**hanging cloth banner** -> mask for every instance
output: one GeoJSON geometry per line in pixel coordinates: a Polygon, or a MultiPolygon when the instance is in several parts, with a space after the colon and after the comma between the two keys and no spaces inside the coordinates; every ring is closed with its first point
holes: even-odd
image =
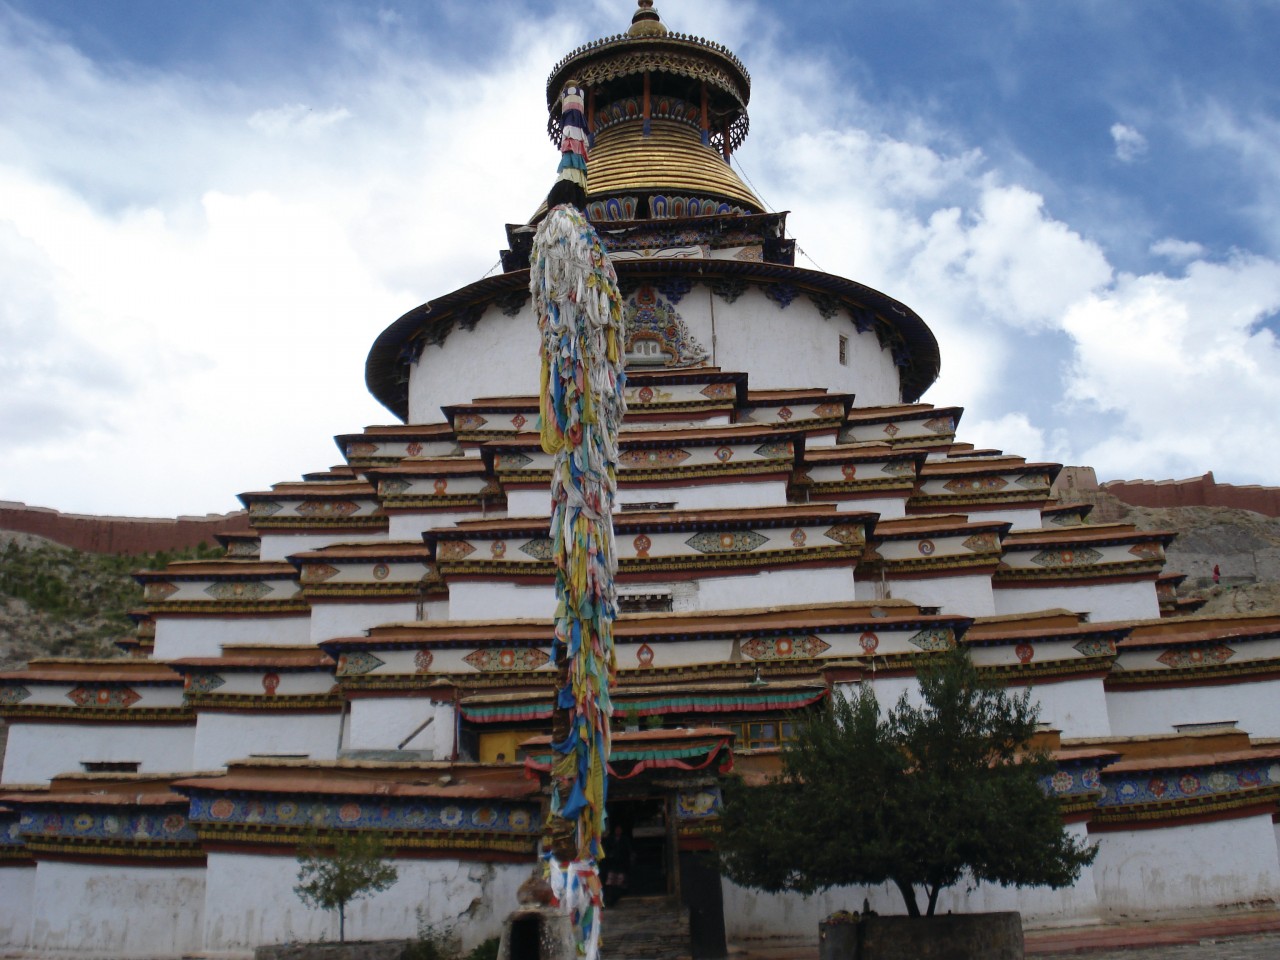
{"type": "MultiPolygon", "coordinates": [[[[616,670],[612,628],[616,615],[616,554],[611,512],[616,488],[617,434],[625,413],[622,308],[614,270],[594,228],[574,205],[553,206],[535,233],[531,255],[530,288],[541,334],[540,430],[543,451],[553,455],[551,533],[557,598],[553,655],[558,674],[552,717],[551,811],[546,831],[545,865],[554,894],[573,920],[579,956],[597,960],[602,902],[597,860],[601,859],[610,743],[610,689],[616,670]]],[[[560,177],[586,186],[586,147],[581,138],[581,92],[570,86],[562,97],[565,125],[560,177]]]]}

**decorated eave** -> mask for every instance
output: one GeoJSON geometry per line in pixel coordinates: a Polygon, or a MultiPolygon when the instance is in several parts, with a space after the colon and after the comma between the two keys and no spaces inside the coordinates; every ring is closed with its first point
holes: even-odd
{"type": "MultiPolygon", "coordinates": [[[[612,699],[612,716],[616,722],[630,716],[651,717],[788,713],[807,708],[825,699],[830,689],[822,680],[783,681],[774,680],[764,684],[752,681],[711,682],[695,685],[672,683],[653,685],[641,684],[617,688],[612,699]]],[[[478,693],[459,699],[458,708],[462,721],[477,725],[509,725],[548,721],[553,711],[552,693],[544,689],[509,693],[478,693]]]]}
{"type": "MultiPolygon", "coordinates": [[[[630,614],[618,618],[614,631],[622,699],[629,688],[664,683],[687,683],[702,691],[706,682],[722,680],[748,684],[759,676],[822,683],[822,673],[831,666],[860,675],[862,657],[875,657],[877,667],[909,667],[917,655],[951,648],[970,623],[969,618],[922,614],[918,605],[898,601],[675,614],[630,614]]],[[[552,625],[540,620],[421,622],[382,625],[371,629],[366,636],[325,640],[320,645],[338,662],[338,677],[348,695],[364,690],[438,689],[442,697],[452,697],[454,687],[478,690],[496,688],[518,689],[532,681],[545,696],[547,678],[551,676],[552,625]]]]}
{"type": "Polygon", "coordinates": [[[346,463],[332,466],[323,470],[309,471],[302,475],[302,481],[310,483],[349,482],[358,479],[356,471],[346,463]]]}
{"type": "Polygon", "coordinates": [[[183,677],[185,703],[192,709],[225,712],[313,713],[335,712],[342,709],[342,701],[333,680],[334,662],[321,650],[310,647],[245,646],[226,646],[219,657],[187,658],[170,661],[169,666],[183,677]]]}
{"type": "Polygon", "coordinates": [[[467,859],[533,860],[541,828],[539,787],[516,766],[358,761],[315,762],[309,761],[235,761],[222,776],[177,780],[173,788],[190,798],[190,821],[206,850],[260,849],[290,852],[311,830],[328,837],[349,830],[378,833],[399,857],[461,856],[467,859]]]}
{"type": "Polygon", "coordinates": [[[224,549],[226,558],[231,559],[251,559],[255,560],[260,558],[261,534],[254,532],[220,532],[214,535],[224,549]]]}
{"type": "Polygon", "coordinates": [[[1093,505],[1088,503],[1050,503],[1041,508],[1043,524],[1046,528],[1061,527],[1074,527],[1083,525],[1093,509],[1093,505]]]}
{"type": "Polygon", "coordinates": [[[336,544],[291,555],[288,560],[298,568],[302,593],[309,603],[416,600],[442,596],[447,592],[432,559],[432,550],[420,541],[381,541],[369,543],[336,544]]]}
{"type": "Polygon", "coordinates": [[[1079,584],[1094,582],[1129,580],[1154,580],[1162,570],[1165,559],[1165,548],[1176,534],[1166,531],[1141,531],[1129,524],[1097,524],[1051,530],[1011,531],[1003,540],[1004,562],[993,578],[993,587],[1031,587],[1047,581],[1069,581],[1079,584]]]}
{"type": "Polygon", "coordinates": [[[478,457],[405,459],[394,465],[369,468],[364,472],[375,486],[383,511],[389,516],[404,512],[414,512],[471,510],[476,511],[505,509],[505,496],[501,487],[490,474],[488,465],[478,457]]]}
{"type": "MultiPolygon", "coordinates": [[[[875,332],[900,367],[903,399],[912,403],[935,381],[941,365],[937,340],[922,319],[903,304],[875,290],[845,278],[787,265],[729,260],[687,260],[655,259],[621,262],[615,265],[621,282],[662,277],[681,277],[707,284],[718,297],[731,301],[737,298],[748,283],[774,288],[775,298],[787,299],[802,293],[825,298],[833,317],[843,316],[858,331],[875,332]]],[[[527,300],[529,279],[527,268],[483,279],[408,311],[377,337],[366,362],[366,384],[375,398],[403,421],[408,415],[408,367],[416,361],[425,345],[442,343],[455,326],[474,327],[489,309],[503,310],[517,297],[527,300]]],[[[943,408],[935,416],[952,418],[947,437],[931,434],[941,442],[950,442],[959,408],[943,408]]],[[[781,311],[780,330],[785,330],[785,314],[781,300],[775,299],[781,311]]],[[[910,407],[899,407],[905,420],[913,419],[910,407]]],[[[927,412],[923,420],[935,418],[927,412]]]]}
{"type": "MultiPolygon", "coordinates": [[[[613,733],[607,769],[610,780],[615,783],[625,781],[647,772],[666,777],[692,773],[723,774],[731,771],[733,764],[733,733],[729,730],[713,726],[613,733]]],[[[553,755],[550,736],[538,736],[522,742],[520,746],[526,771],[550,779],[553,755]]]]}
{"type": "Polygon", "coordinates": [[[362,433],[335,436],[335,441],[350,465],[361,467],[395,463],[407,457],[421,457],[432,458],[461,455],[462,451],[458,444],[451,425],[447,423],[422,425],[403,424],[367,426],[362,433]]]}
{"type": "Polygon", "coordinates": [[[1011,524],[1003,521],[972,520],[965,514],[943,514],[939,515],[905,517],[878,521],[870,537],[873,554],[869,552],[860,568],[866,573],[874,574],[883,571],[896,579],[992,573],[1001,561],[1001,541],[1009,532],[1011,524]]]}
{"type": "MultiPolygon", "coordinates": [[[[904,446],[921,447],[951,446],[962,411],[961,407],[935,407],[930,404],[908,402],[903,404],[856,408],[850,411],[840,435],[840,443],[878,442],[904,446]]],[[[913,400],[920,394],[910,395],[904,388],[904,399],[913,400]]]]}
{"type": "Polygon", "coordinates": [[[1039,509],[1049,499],[1052,480],[1061,469],[1061,465],[1049,463],[1027,463],[1023,458],[1002,456],[988,458],[978,457],[925,462],[920,471],[917,490],[907,503],[908,512],[933,512],[961,507],[975,511],[1023,506],[1039,509]]]}
{"type": "MultiPolygon", "coordinates": [[[[1103,796],[1102,773],[1104,769],[1118,760],[1120,755],[1114,751],[1098,747],[1063,745],[1058,731],[1048,731],[1049,744],[1045,746],[1056,765],[1055,772],[1042,779],[1042,787],[1057,799],[1064,822],[1088,822],[1096,812],[1098,800],[1103,796]]],[[[1033,748],[1042,745],[1033,741],[1033,748]]]]}
{"type": "Polygon", "coordinates": [[[173,616],[297,616],[308,612],[309,608],[299,588],[296,569],[288,562],[232,559],[171,562],[164,570],[136,572],[134,576],[143,586],[149,613],[154,617],[173,616]]]}
{"type": "Polygon", "coordinates": [[[746,400],[735,413],[735,422],[766,424],[782,430],[803,428],[807,432],[828,428],[839,428],[855,399],[853,394],[828,393],[824,390],[749,390],[746,400]]]}
{"type": "MultiPolygon", "coordinates": [[[[856,561],[862,554],[868,528],[875,522],[875,513],[837,513],[834,505],[814,504],[782,507],[650,512],[640,511],[614,515],[620,584],[694,577],[714,571],[721,574],[797,565],[824,565],[856,561]]],[[[516,582],[545,582],[554,575],[549,520],[538,518],[459,521],[454,527],[427,530],[422,538],[433,547],[438,570],[447,581],[456,578],[501,579],[516,582]]]]}
{"type": "Polygon", "coordinates": [[[4,797],[10,798],[8,803],[0,796],[0,869],[17,867],[26,868],[34,867],[36,863],[35,859],[27,848],[21,837],[21,809],[15,804],[20,801],[40,796],[48,792],[48,785],[28,785],[6,784],[0,790],[4,797]]]}
{"type": "Polygon", "coordinates": [[[1166,688],[1280,678],[1280,616],[1209,616],[1165,618],[1155,621],[1136,621],[1129,624],[1130,635],[1118,645],[1117,667],[1107,679],[1107,690],[1166,688]]]}
{"type": "Polygon", "coordinates": [[[1235,729],[1191,734],[1158,735],[1118,740],[1081,740],[1073,743],[1109,748],[1123,757],[1103,771],[1103,794],[1089,825],[1090,833],[1120,830],[1132,830],[1254,815],[1274,816],[1280,796],[1280,745],[1252,743],[1247,734],[1235,729]]]}
{"type": "Polygon", "coordinates": [[[724,371],[714,365],[688,369],[628,369],[624,394],[627,404],[627,424],[657,419],[668,420],[674,415],[691,419],[730,414],[736,407],[745,403],[749,394],[747,373],[724,371]]]}
{"type": "Polygon", "coordinates": [[[56,860],[79,862],[180,866],[205,864],[205,854],[186,816],[187,799],[169,789],[173,774],[111,774],[66,774],[54,778],[48,791],[11,793],[0,796],[0,804],[19,811],[17,836],[28,856],[37,861],[56,860]]]}
{"type": "Polygon", "coordinates": [[[1129,635],[1128,625],[1080,623],[1078,616],[1063,610],[1036,614],[977,618],[964,635],[963,642],[970,650],[973,661],[985,674],[1009,683],[1039,683],[1107,676],[1115,660],[1118,645],[1129,635]]]}
{"type": "Polygon", "coordinates": [[[0,673],[0,716],[8,721],[135,723],[187,724],[195,719],[181,699],[181,677],[164,664],[135,658],[106,660],[58,658],[32,660],[25,669],[0,673]]]}
{"type": "Polygon", "coordinates": [[[1183,596],[1178,593],[1179,589],[1188,576],[1183,573],[1169,572],[1160,574],[1156,582],[1157,599],[1159,603],[1162,617],[1173,617],[1193,614],[1206,604],[1208,598],[1201,595],[1191,595],[1183,596]]]}
{"type": "Polygon", "coordinates": [[[270,491],[247,492],[238,495],[249,511],[251,523],[255,530],[294,533],[343,531],[379,532],[386,530],[387,518],[382,512],[371,484],[361,480],[324,482],[291,482],[275,484],[270,491]]]}
{"type": "Polygon", "coordinates": [[[115,646],[131,657],[142,658],[148,657],[154,648],[155,634],[155,622],[149,610],[143,609],[129,610],[126,615],[134,625],[133,633],[115,640],[115,646]]]}
{"type": "MultiPolygon", "coordinates": [[[[789,477],[798,451],[802,451],[807,432],[802,429],[784,431],[772,426],[747,423],[714,427],[629,431],[619,434],[618,481],[621,486],[682,484],[789,477]]],[[[507,440],[488,442],[481,451],[504,488],[523,486],[545,487],[550,481],[553,457],[543,452],[537,435],[525,434],[507,440]]]]}
{"type": "Polygon", "coordinates": [[[844,444],[834,447],[807,447],[792,483],[792,498],[838,501],[900,495],[904,499],[914,491],[918,472],[926,458],[925,450],[903,449],[881,442],[844,444]]]}

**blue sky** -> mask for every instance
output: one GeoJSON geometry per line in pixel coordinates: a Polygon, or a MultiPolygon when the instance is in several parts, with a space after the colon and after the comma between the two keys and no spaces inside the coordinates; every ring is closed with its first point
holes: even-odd
{"type": "MultiPolygon", "coordinates": [[[[0,356],[0,498],[76,511],[164,516],[235,508],[234,496],[337,461],[331,435],[390,419],[363,391],[363,360],[374,335],[408,308],[472,281],[494,267],[506,223],[526,218],[547,186],[557,159],[545,136],[542,85],[553,62],[575,45],[627,26],[631,2],[302,2],[298,0],[0,0],[0,356]]],[[[1272,59],[1280,33],[1280,3],[903,0],[834,4],[666,0],[656,5],[669,27],[728,43],[753,73],[752,133],[736,161],[772,207],[787,210],[806,265],[855,278],[910,304],[931,324],[943,347],[943,377],[924,399],[966,406],[961,438],[1032,457],[1095,465],[1102,478],[1191,476],[1212,469],[1220,480],[1280,484],[1280,348],[1280,91],[1272,59]]]]}

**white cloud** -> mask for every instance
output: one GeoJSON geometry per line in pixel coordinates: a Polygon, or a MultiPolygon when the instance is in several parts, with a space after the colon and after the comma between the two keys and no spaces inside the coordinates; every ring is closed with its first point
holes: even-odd
{"type": "Polygon", "coordinates": [[[1206,248],[1197,242],[1180,240],[1172,237],[1167,237],[1152,244],[1149,249],[1152,254],[1165,257],[1175,262],[1182,262],[1204,257],[1207,252],[1206,248]]]}
{"type": "Polygon", "coordinates": [[[313,135],[326,128],[352,117],[350,111],[343,107],[320,112],[305,104],[296,103],[275,108],[256,111],[248,119],[248,126],[269,136],[281,136],[292,132],[304,135],[313,135]]]}
{"type": "Polygon", "coordinates": [[[1148,143],[1145,137],[1135,128],[1122,123],[1114,123],[1109,130],[1114,142],[1115,157],[1124,163],[1133,163],[1145,156],[1148,149],[1148,143]]]}

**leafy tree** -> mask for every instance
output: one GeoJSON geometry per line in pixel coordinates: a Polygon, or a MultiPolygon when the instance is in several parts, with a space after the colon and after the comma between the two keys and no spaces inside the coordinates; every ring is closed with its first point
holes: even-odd
{"type": "Polygon", "coordinates": [[[398,871],[391,862],[382,841],[375,835],[356,831],[340,833],[322,844],[318,834],[312,830],[298,851],[299,870],[294,891],[307,905],[338,912],[340,941],[345,941],[345,910],[348,903],[386,889],[398,880],[398,871]]]}
{"type": "Polygon", "coordinates": [[[927,916],[934,913],[939,892],[966,877],[1004,885],[1066,887],[1094,857],[1097,850],[1070,837],[1063,827],[1057,801],[1041,785],[1055,767],[1049,755],[1029,748],[1039,716],[1027,690],[1017,696],[982,678],[964,650],[955,650],[926,664],[919,673],[922,706],[912,705],[904,695],[885,717],[868,686],[847,699],[834,695],[823,713],[800,725],[797,740],[783,747],[781,775],[761,786],[748,787],[739,779],[729,781],[718,846],[723,871],[737,883],[773,892],[792,890],[807,894],[840,885],[893,883],[903,896],[909,916],[921,915],[917,890],[925,895],[927,916]]]}

